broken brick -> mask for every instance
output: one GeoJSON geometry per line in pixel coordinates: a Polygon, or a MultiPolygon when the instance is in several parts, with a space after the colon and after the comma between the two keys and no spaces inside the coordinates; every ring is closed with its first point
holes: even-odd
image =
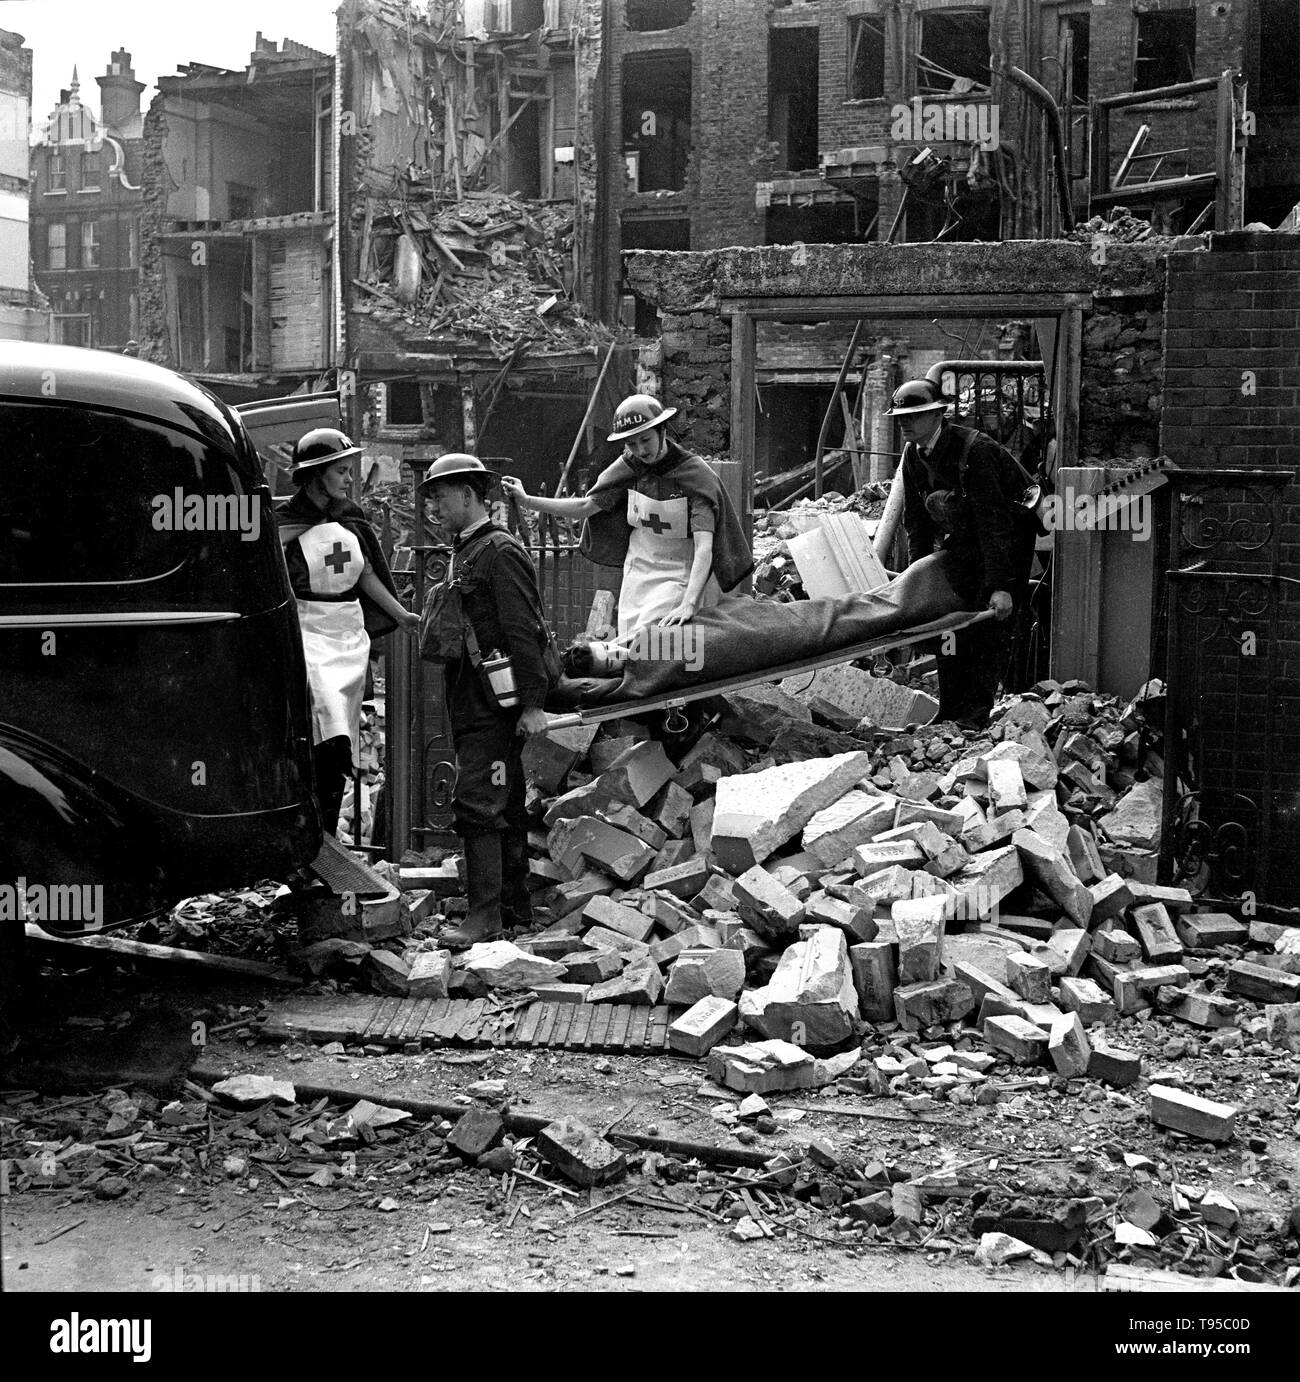
{"type": "Polygon", "coordinates": [[[1033,1003],[1045,1003],[1051,1000],[1051,973],[1048,966],[1033,956],[1020,951],[1007,956],[1007,970],[1009,986],[1023,999],[1033,1003]]]}
{"type": "Polygon", "coordinates": [[[715,1047],[708,1053],[708,1068],[711,1079],[724,1087],[744,1093],[765,1093],[784,1090],[812,1088],[814,1074],[814,1061],[812,1056],[789,1042],[777,1038],[733,1047],[715,1047]]]}
{"type": "Polygon", "coordinates": [[[1047,1045],[1048,1037],[1040,1028],[1022,1018],[1008,1015],[989,1017],[983,1024],[984,1039],[991,1047],[1003,1053],[1015,1064],[1029,1065],[1038,1063],[1042,1059],[1047,1045]]]}
{"type": "Polygon", "coordinates": [[[1199,1139],[1219,1143],[1229,1142],[1233,1135],[1237,1110],[1234,1106],[1213,1101],[1169,1086],[1152,1085],[1148,1091],[1150,1102],[1150,1118],[1157,1124],[1199,1139]]]}
{"type": "Polygon", "coordinates": [[[892,1020],[894,1015],[893,994],[897,984],[897,976],[892,945],[887,942],[870,941],[850,946],[848,951],[854,984],[859,996],[861,1015],[869,1021],[879,1022],[892,1020]]]}
{"type": "Polygon", "coordinates": [[[735,1002],[711,994],[700,999],[668,1027],[668,1048],[697,1058],[706,1054],[735,1027],[738,1017],[738,1008],[735,1002]]]}
{"type": "Polygon", "coordinates": [[[1135,906],[1129,913],[1144,954],[1151,964],[1173,963],[1181,958],[1183,950],[1167,911],[1160,903],[1135,906]]]}
{"type": "Polygon", "coordinates": [[[586,996],[586,1003],[623,1002],[653,1007],[658,1002],[663,989],[662,979],[657,965],[648,957],[631,961],[619,975],[590,987],[586,996]]]}
{"type": "Polygon", "coordinates": [[[1088,1075],[1116,1088],[1122,1088],[1132,1085],[1140,1078],[1142,1071],[1142,1057],[1137,1053],[1094,1039],[1089,1060],[1088,1075]]]}
{"type": "Polygon", "coordinates": [[[461,1116],[446,1139],[446,1144],[472,1165],[482,1155],[502,1142],[505,1131],[504,1121],[498,1113],[490,1109],[476,1107],[468,1110],[461,1116]]]}
{"type": "Polygon", "coordinates": [[[1188,913],[1173,917],[1173,925],[1177,935],[1183,945],[1190,949],[1211,948],[1227,944],[1242,944],[1247,940],[1248,928],[1226,913],[1188,913]]]}
{"type": "Polygon", "coordinates": [[[959,1020],[974,1010],[975,1002],[971,989],[964,983],[951,979],[917,983],[895,988],[893,995],[895,1019],[907,1031],[959,1020]]]}
{"type": "Polygon", "coordinates": [[[682,951],[673,963],[664,993],[664,1001],[671,1005],[691,1006],[704,997],[711,996],[733,999],[740,993],[745,977],[745,963],[743,955],[737,950],[718,948],[695,948],[682,951]]]}
{"type": "Polygon", "coordinates": [[[938,978],[942,961],[947,900],[939,896],[896,901],[892,904],[891,917],[898,940],[899,952],[898,974],[900,983],[909,984],[934,981],[938,978]]]}
{"type": "Polygon", "coordinates": [[[1061,979],[1059,989],[1059,1005],[1067,1011],[1077,1012],[1085,1026],[1110,1023],[1117,1015],[1114,1003],[1094,981],[1080,977],[1066,976],[1061,979]]]}
{"type": "Polygon", "coordinates": [[[1054,1023],[1049,1034],[1048,1055],[1058,1074],[1067,1077],[1079,1077],[1087,1073],[1092,1052],[1079,1013],[1068,1013],[1054,1023]]]}
{"type": "Polygon", "coordinates": [[[604,896],[592,897],[582,911],[583,922],[602,926],[638,941],[646,941],[656,924],[653,918],[604,896]]]}
{"type": "Polygon", "coordinates": [[[541,1156],[564,1176],[575,1184],[586,1187],[604,1184],[626,1172],[625,1155],[587,1125],[576,1118],[563,1118],[546,1126],[535,1136],[534,1145],[541,1156]]]}

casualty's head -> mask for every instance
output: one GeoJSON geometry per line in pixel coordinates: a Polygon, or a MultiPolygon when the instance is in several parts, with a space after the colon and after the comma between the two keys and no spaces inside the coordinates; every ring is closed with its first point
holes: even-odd
{"type": "Polygon", "coordinates": [[[894,392],[890,408],[885,411],[885,416],[896,417],[905,440],[921,446],[928,442],[942,422],[948,404],[938,383],[926,378],[905,382],[894,392]]]}
{"type": "Polygon", "coordinates": [[[354,458],[362,452],[342,431],[332,428],[318,428],[305,433],[293,447],[290,477],[294,484],[305,487],[307,494],[323,507],[329,500],[344,500],[348,499],[354,458]]]}
{"type": "Polygon", "coordinates": [[[611,442],[623,442],[626,454],[640,461],[648,463],[659,459],[666,448],[667,440],[665,423],[677,413],[677,408],[665,408],[653,397],[647,394],[634,394],[625,399],[616,409],[610,434],[607,439],[611,442]]]}
{"type": "Polygon", "coordinates": [[[452,452],[441,457],[427,469],[422,486],[439,521],[452,532],[459,532],[486,516],[489,496],[499,476],[471,454],[452,452]]]}

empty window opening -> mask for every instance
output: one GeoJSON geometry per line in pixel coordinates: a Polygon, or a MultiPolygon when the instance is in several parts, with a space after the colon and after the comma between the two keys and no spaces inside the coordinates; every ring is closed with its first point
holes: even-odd
{"type": "Polygon", "coordinates": [[[1136,54],[1134,68],[1134,91],[1151,90],[1193,80],[1195,71],[1196,17],[1194,8],[1142,13],[1136,16],[1136,54]]]}
{"type": "Polygon", "coordinates": [[[1069,70],[1070,93],[1074,102],[1086,102],[1089,95],[1089,69],[1090,13],[1077,13],[1064,16],[1061,21],[1062,50],[1064,47],[1064,38],[1067,33],[1070,39],[1069,70]]]}
{"type": "Polygon", "coordinates": [[[906,209],[906,240],[913,243],[944,242],[995,241],[1000,239],[1000,207],[996,193],[986,190],[972,191],[962,175],[951,175],[926,187],[915,187],[909,190],[906,209]]]}
{"type": "Polygon", "coordinates": [[[691,18],[693,7],[692,0],[626,0],[626,22],[629,29],[636,32],[646,32],[670,29],[683,25],[691,18]]]}
{"type": "Polygon", "coordinates": [[[772,31],[769,47],[769,92],[768,125],[769,138],[780,147],[776,157],[777,167],[786,170],[812,170],[818,165],[819,32],[817,28],[796,28],[772,31]]]}
{"type": "Polygon", "coordinates": [[[848,99],[879,99],[885,95],[885,22],[883,17],[859,16],[848,19],[848,99]]]}
{"type": "Polygon", "coordinates": [[[1260,57],[1258,67],[1259,104],[1263,107],[1294,108],[1300,104],[1300,8],[1294,0],[1260,0],[1260,57]]]}
{"type": "Polygon", "coordinates": [[[874,212],[861,202],[839,202],[804,207],[779,205],[769,206],[766,221],[767,244],[792,244],[798,242],[828,244],[858,243],[874,238],[875,222],[874,212]]]}
{"type": "Polygon", "coordinates": [[[403,379],[390,381],[386,387],[386,423],[390,426],[421,426],[424,420],[419,381],[403,379]]]}
{"type": "MultiPolygon", "coordinates": [[[[646,250],[683,251],[690,249],[690,221],[684,218],[625,219],[622,226],[621,247],[623,251],[646,250]]],[[[638,337],[656,337],[661,334],[659,313],[656,307],[630,292],[624,287],[621,295],[624,301],[624,311],[630,316],[628,321],[638,337]]]]}
{"type": "Polygon", "coordinates": [[[691,145],[691,62],[689,53],[625,58],[623,73],[623,138],[630,192],[676,191],[685,188],[691,145]]]}
{"type": "Polygon", "coordinates": [[[922,17],[920,48],[917,57],[917,87],[920,92],[958,94],[990,84],[989,8],[980,8],[925,13],[922,17]]]}
{"type": "Polygon", "coordinates": [[[509,22],[511,31],[518,33],[531,32],[543,26],[545,19],[545,0],[511,0],[509,8],[509,22]]]}

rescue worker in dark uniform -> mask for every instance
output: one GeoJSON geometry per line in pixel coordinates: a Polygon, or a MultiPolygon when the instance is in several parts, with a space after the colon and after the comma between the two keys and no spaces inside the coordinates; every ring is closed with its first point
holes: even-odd
{"type": "Polygon", "coordinates": [[[535,568],[519,539],[492,523],[486,502],[497,476],[471,455],[453,452],[440,458],[427,470],[423,486],[441,523],[454,536],[452,565],[448,580],[459,587],[459,601],[447,608],[473,631],[458,659],[445,664],[445,692],[457,763],[453,818],[463,841],[469,907],[465,923],[442,936],[447,945],[462,947],[500,935],[504,924],[523,927],[533,921],[529,895],[522,737],[544,731],[549,720],[542,706],[550,684],[545,655],[549,640],[535,568]],[[519,705],[502,710],[481,662],[497,652],[509,656],[519,705]]]}
{"type": "Polygon", "coordinates": [[[940,700],[936,720],[951,720],[968,729],[985,728],[1010,654],[1013,613],[1025,605],[1036,537],[1033,515],[1018,507],[1006,490],[1007,463],[1016,464],[994,440],[977,431],[948,423],[944,417],[948,405],[937,384],[927,378],[906,382],[895,391],[887,416],[897,417],[906,443],[901,464],[904,491],[903,524],[907,535],[908,565],[938,549],[948,554],[949,577],[967,609],[990,608],[996,616],[957,633],[955,652],[937,657],[940,700]]]}

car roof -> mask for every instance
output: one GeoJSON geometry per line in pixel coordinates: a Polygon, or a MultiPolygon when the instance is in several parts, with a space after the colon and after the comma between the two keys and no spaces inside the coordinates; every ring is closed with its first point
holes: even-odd
{"type": "Polygon", "coordinates": [[[105,351],[70,346],[0,340],[0,401],[16,400],[106,408],[130,413],[202,435],[210,442],[220,441],[233,452],[242,449],[236,425],[228,408],[199,385],[171,370],[139,359],[105,351]]]}

